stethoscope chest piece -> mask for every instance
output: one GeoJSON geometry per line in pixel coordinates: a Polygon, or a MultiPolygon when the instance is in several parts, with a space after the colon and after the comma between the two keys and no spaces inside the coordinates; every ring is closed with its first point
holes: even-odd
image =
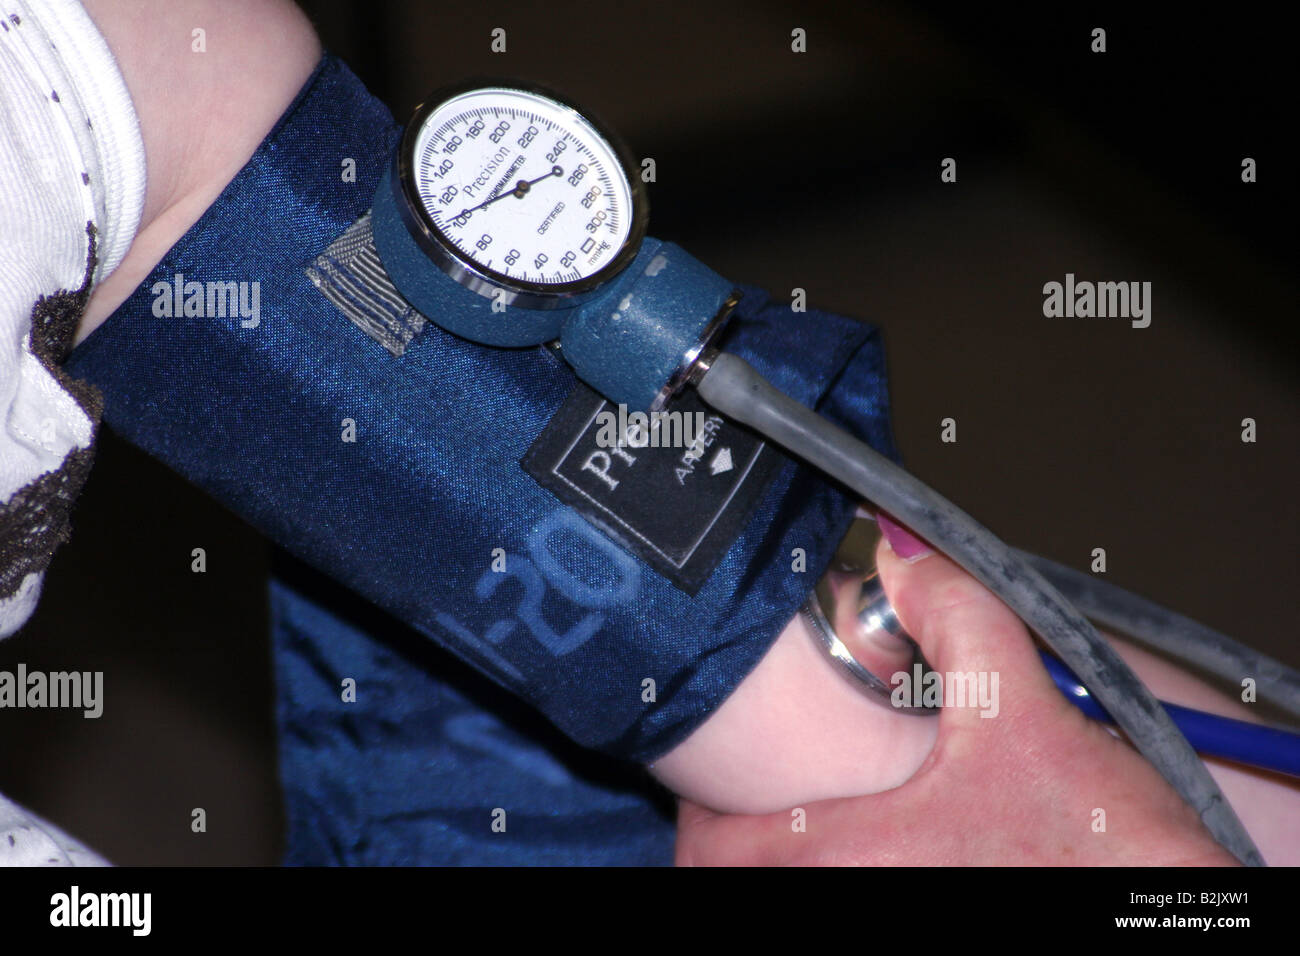
{"type": "Polygon", "coordinates": [[[894,709],[916,715],[936,715],[941,708],[916,702],[920,696],[899,690],[921,685],[931,670],[918,645],[906,634],[886,594],[875,564],[875,550],[881,533],[874,519],[860,517],[850,528],[827,570],[814,588],[802,610],[803,618],[833,665],[861,690],[894,709]]]}

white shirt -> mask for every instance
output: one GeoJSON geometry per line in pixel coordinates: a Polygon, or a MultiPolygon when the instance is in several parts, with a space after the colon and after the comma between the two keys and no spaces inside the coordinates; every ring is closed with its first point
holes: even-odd
{"type": "MultiPolygon", "coordinates": [[[[47,507],[31,483],[64,467],[70,454],[91,445],[97,422],[59,380],[63,373],[32,350],[32,311],[41,297],[91,288],[118,267],[134,239],[144,204],[146,177],[143,141],[126,84],[102,35],[76,0],[0,0],[0,512],[27,502],[23,523],[0,544],[0,556],[17,575],[26,562],[14,560],[15,541],[41,529],[59,505],[47,507]],[[92,263],[88,224],[93,226],[96,261],[92,263]]],[[[104,862],[62,833],[0,796],[0,864],[56,864],[104,862]]],[[[12,593],[0,595],[0,639],[13,633],[30,617],[40,593],[43,569],[23,574],[12,593]]]]}

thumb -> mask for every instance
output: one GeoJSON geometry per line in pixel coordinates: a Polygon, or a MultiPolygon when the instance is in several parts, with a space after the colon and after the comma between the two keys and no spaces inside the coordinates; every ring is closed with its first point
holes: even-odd
{"type": "Polygon", "coordinates": [[[1044,708],[1068,710],[1070,706],[1059,693],[1042,664],[1028,630],[1008,606],[962,569],[882,513],[878,519],[883,534],[877,552],[877,564],[885,591],[903,626],[919,646],[939,678],[925,680],[931,693],[942,693],[945,725],[987,732],[1031,711],[1041,716],[1044,708]]]}

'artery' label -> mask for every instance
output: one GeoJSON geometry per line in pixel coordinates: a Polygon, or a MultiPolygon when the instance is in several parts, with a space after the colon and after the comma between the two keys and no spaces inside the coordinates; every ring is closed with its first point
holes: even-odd
{"type": "Polygon", "coordinates": [[[630,552],[638,556],[688,594],[695,594],[737,537],[783,458],[749,430],[712,410],[690,389],[678,396],[658,416],[639,416],[611,403],[579,382],[523,459],[523,467],[546,488],[630,552]]]}

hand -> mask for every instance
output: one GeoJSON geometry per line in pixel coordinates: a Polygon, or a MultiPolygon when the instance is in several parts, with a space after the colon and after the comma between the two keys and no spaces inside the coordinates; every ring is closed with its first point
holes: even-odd
{"type": "Polygon", "coordinates": [[[1024,625],[1004,604],[945,557],[928,551],[904,561],[884,539],[877,554],[883,583],[905,628],[916,638],[933,668],[941,673],[985,673],[997,707],[945,707],[938,719],[938,739],[930,755],[910,779],[889,792],[807,804],[800,830],[797,810],[759,816],[723,815],[682,800],[678,826],[677,863],[684,865],[1227,865],[1235,862],[1211,837],[1194,813],[1137,752],[1071,706],[1049,680],[1024,625]]]}

